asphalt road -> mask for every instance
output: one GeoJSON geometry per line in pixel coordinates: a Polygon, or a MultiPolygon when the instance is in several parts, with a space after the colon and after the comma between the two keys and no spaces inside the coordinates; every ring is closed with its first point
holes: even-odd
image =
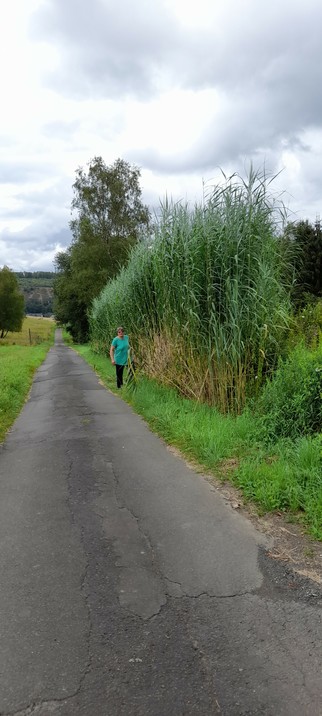
{"type": "Polygon", "coordinates": [[[81,716],[209,716],[217,713],[229,716],[322,716],[322,668],[321,594],[315,584],[303,580],[267,557],[265,540],[244,517],[234,511],[202,476],[194,473],[159,440],[127,405],[104,388],[91,368],[72,350],[64,346],[58,331],[55,345],[35,377],[31,396],[0,451],[1,502],[0,507],[0,714],[81,716]]]}

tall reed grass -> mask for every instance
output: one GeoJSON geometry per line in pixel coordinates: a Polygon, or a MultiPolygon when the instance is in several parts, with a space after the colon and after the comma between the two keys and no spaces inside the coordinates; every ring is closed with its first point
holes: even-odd
{"type": "Polygon", "coordinates": [[[142,243],[133,250],[128,266],[122,269],[118,277],[108,284],[93,304],[90,321],[93,346],[98,350],[107,350],[118,324],[123,324],[130,335],[139,362],[146,372],[176,387],[184,394],[216,405],[224,412],[239,412],[243,409],[247,395],[255,393],[263,378],[275,366],[287,333],[290,308],[287,288],[283,284],[283,254],[278,234],[276,205],[265,177],[252,171],[246,182],[235,175],[211,190],[202,203],[191,210],[187,204],[164,201],[151,244],[142,243]]]}

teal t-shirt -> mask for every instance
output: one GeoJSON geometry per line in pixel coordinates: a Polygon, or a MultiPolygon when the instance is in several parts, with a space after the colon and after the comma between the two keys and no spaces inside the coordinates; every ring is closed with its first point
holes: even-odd
{"type": "Polygon", "coordinates": [[[129,345],[129,339],[126,334],[122,339],[118,337],[115,337],[112,342],[112,346],[116,347],[115,348],[114,353],[114,359],[116,364],[121,365],[125,365],[127,364],[129,345]]]}

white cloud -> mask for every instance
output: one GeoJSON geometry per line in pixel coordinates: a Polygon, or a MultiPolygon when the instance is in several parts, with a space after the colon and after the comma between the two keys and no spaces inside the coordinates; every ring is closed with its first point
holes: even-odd
{"type": "Polygon", "coordinates": [[[275,190],[286,190],[286,202],[298,218],[313,218],[321,211],[322,189],[321,168],[322,152],[322,98],[320,92],[322,68],[322,46],[320,40],[322,9],[319,0],[288,0],[263,4],[255,0],[156,0],[124,0],[121,6],[112,0],[49,0],[10,0],[0,5],[0,65],[2,100],[0,123],[0,265],[7,262],[14,268],[48,267],[56,248],[70,242],[68,227],[75,169],[100,154],[109,165],[118,157],[140,164],[144,199],[154,205],[166,193],[194,201],[202,192],[202,180],[215,181],[221,167],[229,172],[242,171],[250,162],[276,173],[282,169],[275,190]]]}

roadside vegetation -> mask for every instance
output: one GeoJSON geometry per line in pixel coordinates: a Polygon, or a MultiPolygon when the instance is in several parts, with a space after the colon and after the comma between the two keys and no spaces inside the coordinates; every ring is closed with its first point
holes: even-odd
{"type": "Polygon", "coordinates": [[[22,326],[24,315],[24,300],[19,288],[17,279],[14,273],[5,265],[0,271],[0,340],[6,337],[9,331],[20,331],[22,326]]]}
{"type": "Polygon", "coordinates": [[[227,180],[223,186],[215,187],[203,204],[192,210],[186,205],[165,202],[151,244],[142,243],[134,249],[128,264],[113,281],[108,282],[99,297],[94,299],[90,319],[92,341],[97,350],[106,350],[106,344],[118,324],[125,325],[134,345],[135,352],[146,373],[177,389],[186,396],[215,405],[223,412],[241,413],[248,397],[256,396],[261,386],[276,368],[279,356],[284,352],[291,321],[290,297],[287,282],[288,268],[286,253],[277,233],[281,217],[279,209],[270,199],[265,181],[261,176],[251,173],[247,184],[236,177],[227,180]]]}
{"type": "Polygon", "coordinates": [[[125,397],[159,434],[205,468],[240,488],[246,500],[251,500],[263,511],[284,511],[293,519],[302,521],[315,538],[322,539],[322,355],[321,341],[322,321],[322,241],[319,221],[313,226],[306,222],[285,225],[284,209],[274,196],[264,176],[251,172],[247,182],[235,176],[210,191],[202,205],[192,208],[180,203],[165,202],[154,226],[153,237],[134,246],[128,262],[93,301],[89,312],[91,347],[78,348],[113,389],[114,377],[106,357],[117,325],[122,324],[130,336],[140,370],[140,377],[133,389],[122,391],[125,397]]]}
{"type": "MultiPolygon", "coordinates": [[[[322,436],[317,433],[305,435],[298,434],[294,439],[270,435],[260,414],[246,408],[240,415],[223,414],[216,408],[179,395],[177,390],[139,373],[136,382],[124,387],[120,395],[145,419],[152,429],[168,443],[175,446],[193,463],[223,481],[229,480],[234,486],[241,489],[245,500],[256,504],[261,514],[274,511],[284,512],[290,521],[300,522],[315,539],[322,540],[322,436]]],[[[88,345],[73,346],[94,369],[109,389],[119,395],[115,385],[115,371],[107,356],[96,352],[88,345]]],[[[322,366],[322,349],[318,355],[322,366]]],[[[296,411],[296,397],[292,408],[296,411]]],[[[309,361],[313,355],[308,351],[309,361]]],[[[279,410],[283,413],[281,404],[279,410]]]]}
{"type": "Polygon", "coordinates": [[[24,318],[21,332],[9,332],[5,339],[0,340],[0,442],[4,439],[5,435],[22,408],[31,385],[34,373],[43,361],[50,347],[53,343],[55,323],[48,319],[24,318]]]}
{"type": "MultiPolygon", "coordinates": [[[[77,169],[74,190],[71,247],[58,255],[55,288],[56,317],[68,332],[68,341],[80,342],[75,347],[95,369],[109,388],[115,391],[115,375],[108,356],[110,344],[118,325],[124,325],[133,347],[138,368],[136,380],[120,393],[157,433],[200,466],[241,489],[245,499],[254,502],[262,512],[278,510],[287,513],[288,519],[301,521],[313,537],[322,540],[322,235],[320,221],[287,223],[282,206],[264,175],[251,171],[247,181],[235,175],[209,190],[202,203],[193,207],[165,200],[153,222],[141,200],[140,171],[119,159],[109,168],[99,156],[90,161],[88,171],[77,169]]],[[[9,356],[7,367],[12,384],[23,363],[23,347],[11,346],[22,354],[16,369],[9,356]]],[[[49,349],[45,345],[26,348],[26,356],[39,355],[35,351],[49,349]]],[[[15,405],[15,390],[1,415],[15,405]]],[[[12,349],[0,344],[0,358],[4,367],[5,351],[12,349]]],[[[30,383],[34,366],[28,365],[30,383]]]]}
{"type": "Polygon", "coordinates": [[[57,271],[54,286],[54,312],[57,320],[66,326],[74,341],[85,342],[89,337],[88,311],[94,297],[100,293],[106,282],[117,275],[121,266],[127,264],[131,248],[138,243],[142,234],[149,232],[150,216],[148,207],[143,204],[141,199],[140,170],[121,159],[117,159],[112,166],[107,166],[101,157],[95,157],[88,163],[88,169],[78,168],[73,186],[74,195],[71,207],[73,216],[70,226],[73,238],[72,244],[66,251],[58,253],[55,260],[57,271]]]}

